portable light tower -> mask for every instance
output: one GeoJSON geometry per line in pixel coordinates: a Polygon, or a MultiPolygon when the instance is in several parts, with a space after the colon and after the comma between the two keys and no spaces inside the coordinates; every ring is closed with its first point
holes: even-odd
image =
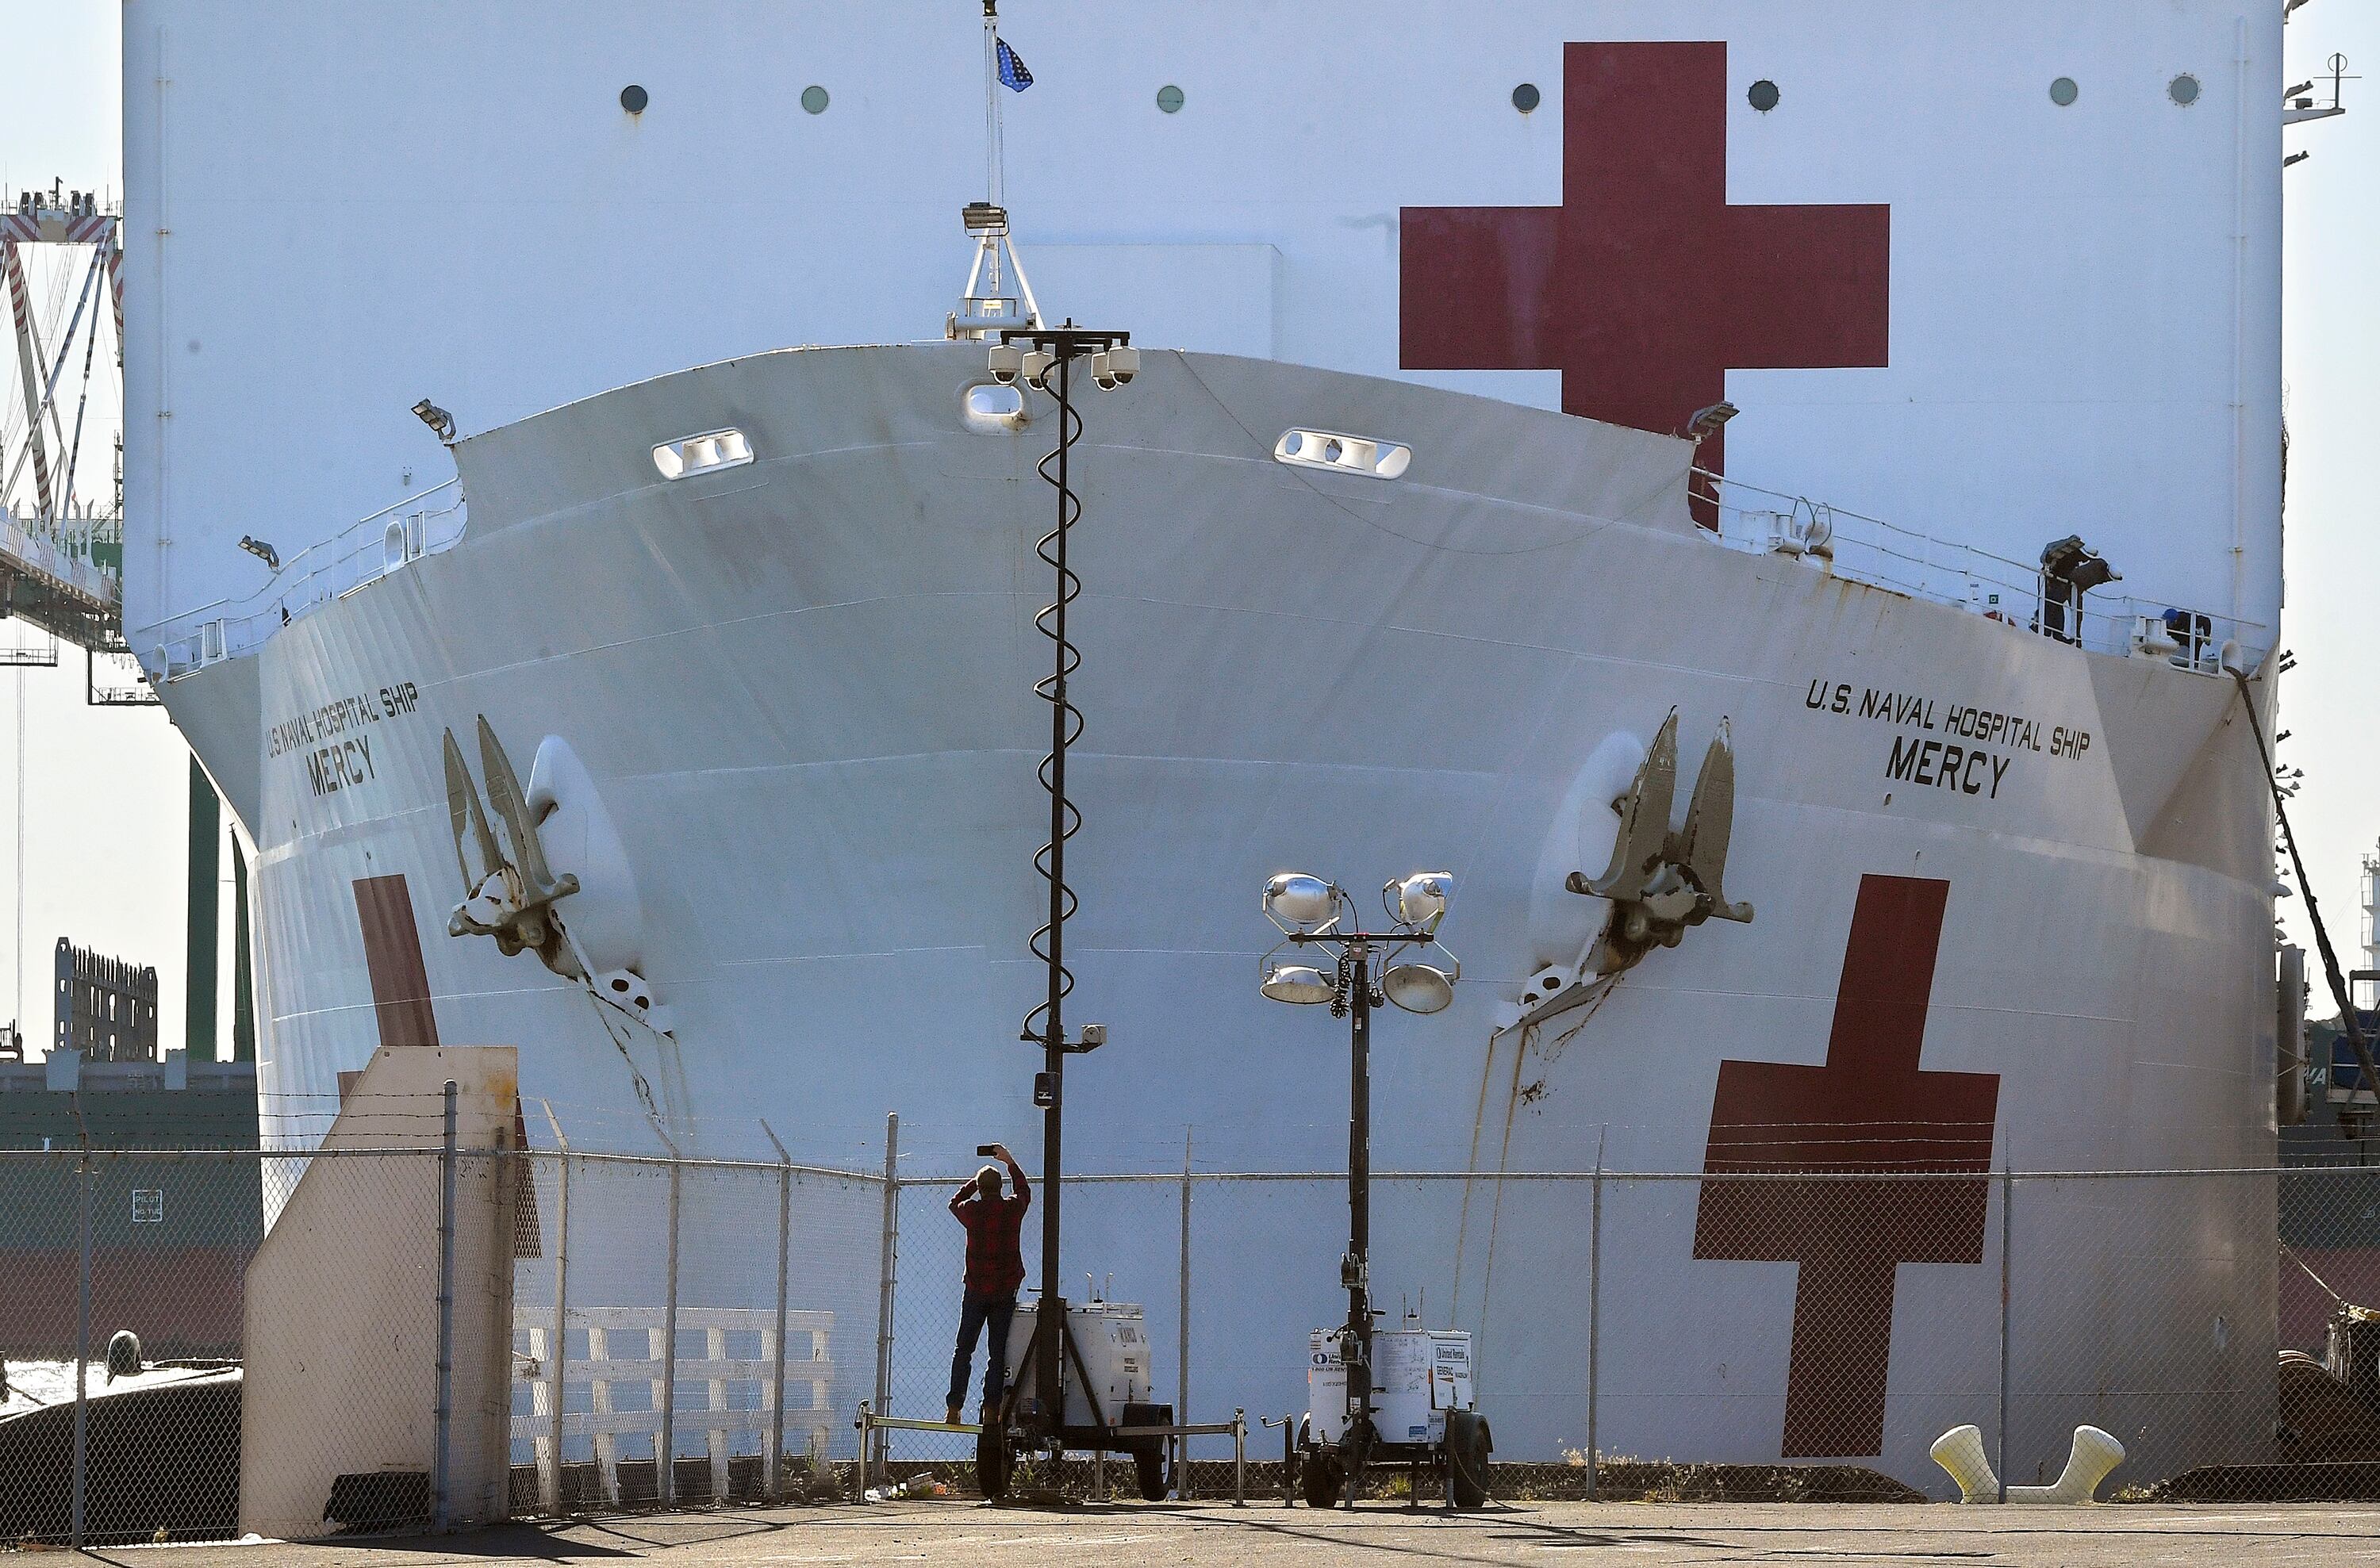
{"type": "Polygon", "coordinates": [[[1368,1294],[1370,1148],[1369,1043],[1371,1008],[1384,1001],[1416,1014],[1435,1014],[1451,1005],[1461,965],[1449,952],[1444,969],[1405,953],[1439,946],[1435,934],[1447,911],[1453,877],[1447,872],[1416,872],[1384,886],[1381,899],[1390,923],[1386,930],[1366,932],[1357,928],[1352,900],[1335,883],[1292,871],[1269,878],[1263,896],[1264,913],[1285,936],[1262,960],[1261,995],[1287,1005],[1328,1005],[1333,1015],[1351,1019],[1351,1072],[1348,1188],[1351,1241],[1341,1261],[1341,1284],[1348,1297],[1348,1316],[1340,1335],[1346,1392],[1345,1483],[1352,1490],[1377,1440],[1373,1420],[1373,1315],[1368,1294]],[[1281,948],[1311,947],[1334,958],[1334,970],[1328,973],[1311,963],[1281,961],[1281,948]]]}

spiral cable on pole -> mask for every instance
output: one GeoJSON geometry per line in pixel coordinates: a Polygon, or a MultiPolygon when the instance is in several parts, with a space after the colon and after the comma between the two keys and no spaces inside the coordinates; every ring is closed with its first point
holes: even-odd
{"type": "Polygon", "coordinates": [[[1083,714],[1067,697],[1066,681],[1081,663],[1079,651],[1067,636],[1066,609],[1080,595],[1080,581],[1067,561],[1068,530],[1081,513],[1081,501],[1070,487],[1067,460],[1084,424],[1069,395],[1070,356],[1061,356],[1053,368],[1060,417],[1058,443],[1036,466],[1040,477],[1057,492],[1057,524],[1037,542],[1037,554],[1054,570],[1057,597],[1035,616],[1035,628],[1053,644],[1053,671],[1035,683],[1035,694],[1052,707],[1052,743],[1037,774],[1051,802],[1051,834],[1034,855],[1034,867],[1051,890],[1050,914],[1028,941],[1029,951],[1051,971],[1050,993],[1026,1015],[1020,1038],[1030,1041],[1048,1040],[1058,1024],[1051,1012],[1074,988],[1074,977],[1062,961],[1062,925],[1076,909],[1078,899],[1063,878],[1063,846],[1078,830],[1083,817],[1065,793],[1064,768],[1067,750],[1084,730],[1083,714]]]}

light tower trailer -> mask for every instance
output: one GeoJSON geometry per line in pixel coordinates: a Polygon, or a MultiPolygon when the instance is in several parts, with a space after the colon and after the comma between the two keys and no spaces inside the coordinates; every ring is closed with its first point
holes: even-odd
{"type": "Polygon", "coordinates": [[[1343,1493],[1352,1501],[1366,1468],[1402,1465],[1409,1469],[1412,1499],[1420,1501],[1425,1470],[1433,1477],[1434,1490],[1458,1508],[1484,1505],[1491,1433],[1474,1398],[1471,1335],[1465,1331],[1427,1329],[1410,1313],[1398,1330],[1375,1329],[1369,1337],[1374,1375],[1369,1410],[1360,1410],[1349,1390],[1344,1327],[1315,1330],[1309,1340],[1308,1411],[1298,1426],[1293,1486],[1311,1507],[1330,1508],[1343,1493]]]}
{"type": "MultiPolygon", "coordinates": [[[[1054,1458],[1072,1453],[1089,1453],[1094,1462],[1094,1494],[1105,1498],[1104,1460],[1113,1453],[1132,1459],[1137,1490],[1144,1500],[1160,1501],[1178,1483],[1181,1497],[1188,1498],[1185,1440],[1196,1435],[1232,1438],[1232,1502],[1245,1503],[1246,1422],[1244,1410],[1235,1409],[1228,1422],[1176,1423],[1172,1405],[1151,1402],[1151,1350],[1141,1305],[1104,1299],[1096,1290],[1083,1302],[1062,1302],[1060,1405],[1053,1422],[1039,1404],[1038,1298],[1033,1292],[1016,1307],[1005,1345],[1011,1375],[1001,1401],[981,1426],[956,1429],[977,1434],[977,1479],[987,1499],[1000,1500],[1011,1492],[1019,1450],[1038,1449],[1054,1458]]],[[[859,1490],[868,1490],[869,1464],[883,1461],[880,1434],[895,1429],[944,1432],[954,1429],[941,1422],[880,1416],[864,1401],[859,1407],[859,1490]]]]}
{"type": "Polygon", "coordinates": [[[1382,887],[1387,930],[1359,930],[1351,900],[1339,886],[1303,873],[1279,873],[1267,882],[1263,911],[1285,939],[1262,959],[1262,995],[1292,1005],[1328,1005],[1333,1016],[1350,1019],[1349,1245],[1341,1260],[1340,1284],[1349,1301],[1343,1326],[1315,1331],[1309,1339],[1309,1406],[1293,1450],[1297,1489],[1311,1506],[1328,1508],[1342,1497],[1352,1504],[1367,1468],[1406,1465],[1417,1502],[1423,1467],[1434,1470],[1451,1504],[1461,1508],[1484,1504],[1491,1434],[1474,1400],[1470,1336],[1460,1331],[1428,1331],[1410,1313],[1397,1330],[1379,1330],[1370,1295],[1370,1024],[1374,1008],[1385,1001],[1417,1015],[1440,1012],[1451,1002],[1460,962],[1442,969],[1415,956],[1435,947],[1453,881],[1445,872],[1417,872],[1382,887]],[[1283,948],[1318,951],[1335,959],[1332,971],[1277,959],[1283,948]]]}

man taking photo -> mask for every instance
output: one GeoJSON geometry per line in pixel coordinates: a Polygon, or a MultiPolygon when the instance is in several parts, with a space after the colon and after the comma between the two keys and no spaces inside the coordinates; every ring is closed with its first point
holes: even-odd
{"type": "Polygon", "coordinates": [[[961,1425],[964,1397],[977,1338],[988,1327],[990,1332],[981,1417],[987,1423],[996,1416],[1005,1384],[1005,1357],[1017,1293],[1026,1276],[1021,1255],[1021,1227],[1031,1200],[1026,1176],[1004,1145],[993,1144],[989,1152],[1005,1165],[1014,1195],[1003,1195],[1001,1170],[988,1164],[951,1199],[950,1210],[967,1231],[962,1312],[947,1400],[946,1425],[961,1425]]]}

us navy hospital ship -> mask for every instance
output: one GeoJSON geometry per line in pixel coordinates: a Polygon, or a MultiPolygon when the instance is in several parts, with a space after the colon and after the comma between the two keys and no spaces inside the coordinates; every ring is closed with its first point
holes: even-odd
{"type": "MultiPolygon", "coordinates": [[[[1001,24],[1037,79],[988,112],[973,5],[189,6],[131,0],[126,8],[127,634],[254,846],[266,1107],[330,1094],[382,1041],[516,1043],[524,1089],[613,1147],[759,1153],[762,1116],[802,1155],[856,1162],[896,1108],[908,1149],[1034,1143],[1017,1020],[1038,995],[1040,678],[1052,403],[990,380],[982,318],[1127,328],[1144,356],[1130,386],[1083,394],[1075,612],[1073,1018],[1104,1020],[1114,1043],[1072,1075],[1073,1169],[1160,1169],[1192,1125],[1203,1167],[1330,1171],[1344,1157],[1344,1057],[1336,1027],[1258,997],[1266,876],[1452,872],[1453,1006],[1377,1031],[1376,1164],[1478,1175],[1409,1200],[1375,1277],[1479,1333],[1500,1454],[1543,1458],[1585,1438],[1584,1188],[1496,1186],[1503,1172],[1921,1169],[1973,1177],[1760,1210],[1679,1183],[1613,1190],[1603,1224],[1599,1441],[1609,1451],[1712,1460],[1846,1459],[1926,1479],[1925,1444],[1998,1386],[1998,1170],[2259,1166],[2273,1161],[2274,957],[2268,804],[2234,669],[2268,718],[2282,589],[2278,0],[2021,0],[1913,8],[1882,0],[1194,6],[1016,0],[1001,24]],[[1732,822],[1698,864],[1614,883],[1615,802],[1650,783],[1732,822]],[[511,767],[558,896],[489,862],[461,806],[504,814],[511,767]]],[[[2089,1420],[2119,1432],[2150,1473],[2252,1453],[2270,1432],[2276,1306],[2269,1185],[2240,1183],[2043,1196],[2014,1260],[2019,1454],[2089,1420]]],[[[1203,1206],[1197,1357],[1208,1398],[1292,1406],[1343,1215],[1326,1181],[1298,1199],[1203,1206]]],[[[1066,1262],[1166,1287],[1175,1237],[1083,1221],[1066,1262]]]]}

